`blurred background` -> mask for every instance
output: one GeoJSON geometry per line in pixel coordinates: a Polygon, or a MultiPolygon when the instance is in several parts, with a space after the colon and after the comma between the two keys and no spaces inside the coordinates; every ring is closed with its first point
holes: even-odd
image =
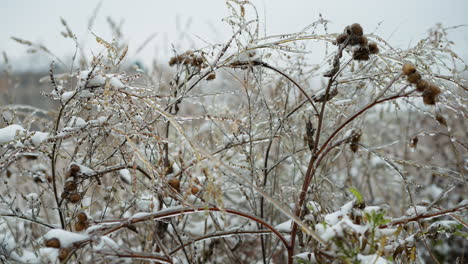
{"type": "MultiPolygon", "coordinates": [[[[16,75],[20,75],[15,103],[37,104],[38,100],[37,96],[48,84],[39,84],[38,79],[48,73],[50,61],[59,59],[69,61],[75,52],[75,43],[69,38],[64,38],[61,34],[64,30],[61,20],[62,17],[76,36],[82,52],[89,57],[102,51],[103,47],[96,42],[93,33],[110,42],[115,34],[111,29],[112,26],[118,27],[129,48],[126,63],[144,66],[157,64],[166,65],[174,50],[181,51],[226,42],[231,36],[231,29],[223,19],[230,13],[224,0],[191,1],[190,0],[164,1],[143,0],[133,3],[121,0],[96,1],[92,0],[72,1],[47,0],[37,1],[17,0],[2,2],[3,13],[0,17],[0,50],[3,54],[0,65],[0,91],[5,91],[9,85],[4,70],[9,67],[16,75]],[[33,51],[11,39],[12,36],[45,46],[51,52],[33,51]],[[5,55],[8,59],[8,67],[5,62],[5,55]]],[[[395,48],[403,48],[417,44],[418,40],[426,37],[430,28],[441,22],[444,27],[452,27],[449,37],[455,42],[455,50],[464,60],[468,60],[468,32],[466,12],[468,8],[468,0],[454,0],[447,2],[434,0],[408,1],[401,0],[391,1],[321,1],[299,0],[286,2],[279,0],[253,0],[261,21],[263,35],[272,35],[298,32],[311,23],[318,20],[321,16],[328,21],[328,33],[341,32],[345,26],[355,22],[361,23],[367,33],[374,33],[384,38],[395,48]]],[[[323,53],[316,52],[317,60],[323,60],[323,53]]]]}

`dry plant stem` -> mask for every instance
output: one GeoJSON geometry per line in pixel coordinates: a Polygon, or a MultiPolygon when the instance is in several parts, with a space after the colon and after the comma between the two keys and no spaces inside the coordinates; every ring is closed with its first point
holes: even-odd
{"type": "MultiPolygon", "coordinates": [[[[348,124],[363,113],[374,106],[380,103],[391,100],[401,97],[407,96],[413,92],[413,90],[405,94],[401,94],[402,90],[395,95],[379,100],[378,100],[401,76],[401,72],[391,80],[387,85],[379,94],[374,100],[365,106],[360,110],[351,116],[335,129],[317,152],[320,130],[317,131],[316,141],[316,145],[314,151],[315,152],[310,159],[308,167],[296,209],[296,216],[300,215],[307,191],[310,185],[312,179],[318,166],[328,152],[327,150],[323,155],[319,157],[320,154],[326,149],[328,145],[335,136],[348,124]],[[315,160],[319,161],[314,166],[315,160]]],[[[295,239],[297,231],[297,225],[294,221],[292,228],[291,235],[291,242],[289,250],[292,250],[287,254],[290,256],[289,263],[292,263],[292,256],[294,249],[295,245],[295,239]]],[[[326,95],[328,95],[329,90],[331,86],[331,82],[330,81],[327,87],[326,95]]],[[[322,111],[319,117],[319,123],[321,124],[320,120],[323,119],[323,113],[322,111]]],[[[325,102],[322,106],[322,110],[323,112],[325,102]]],[[[319,125],[318,130],[321,126],[319,125]]]]}
{"type": "Polygon", "coordinates": [[[171,251],[168,255],[172,255],[174,254],[181,249],[194,243],[200,241],[207,239],[217,238],[229,236],[240,235],[258,235],[271,234],[272,230],[266,230],[248,231],[244,231],[238,230],[236,231],[217,232],[200,237],[196,238],[191,241],[179,246],[171,251]]]}
{"type": "Polygon", "coordinates": [[[137,260],[138,259],[147,260],[158,261],[158,263],[173,263],[173,261],[165,256],[153,253],[137,252],[129,251],[125,251],[121,253],[118,252],[113,250],[114,251],[108,250],[99,250],[95,252],[97,253],[112,256],[116,256],[120,258],[128,258],[137,260]]]}
{"type": "MultiPolygon", "coordinates": [[[[414,217],[409,217],[395,220],[387,224],[379,226],[380,229],[387,228],[393,226],[405,224],[407,223],[435,217],[438,217],[448,215],[455,212],[461,212],[465,210],[468,210],[468,205],[466,204],[464,205],[458,206],[451,208],[434,212],[428,212],[413,216],[414,217]]],[[[461,223],[466,226],[466,223],[462,222],[461,223]]]]}
{"type": "MultiPolygon", "coordinates": [[[[150,220],[156,220],[176,216],[193,213],[210,211],[219,212],[225,212],[231,214],[240,216],[254,221],[260,224],[269,230],[278,237],[286,248],[290,247],[289,246],[288,242],[284,236],[277,230],[271,225],[264,221],[264,220],[249,214],[235,210],[229,209],[222,209],[215,207],[202,207],[194,208],[187,207],[183,208],[179,208],[170,210],[166,210],[159,212],[136,218],[132,218],[120,220],[113,220],[101,221],[98,223],[120,223],[119,225],[103,231],[101,235],[107,235],[121,229],[126,226],[133,224],[150,220]]],[[[89,242],[84,240],[82,244],[89,242]]]]}
{"type": "MultiPolygon", "coordinates": [[[[54,195],[61,224],[62,229],[65,229],[65,222],[63,214],[60,207],[61,203],[58,196],[57,187],[56,164],[57,148],[60,148],[61,140],[57,140],[59,141],[54,141],[53,148],[52,146],[51,161],[52,183],[54,195]]],[[[64,103],[63,103],[61,107],[55,123],[54,130],[54,135],[56,135],[58,130],[63,113],[66,107],[71,100],[73,100],[80,91],[78,90],[64,103]]],[[[84,87],[86,88],[96,67],[98,63],[96,63],[92,68],[87,77],[84,87]]],[[[101,60],[99,58],[98,62],[101,60]]]]}
{"type": "Polygon", "coordinates": [[[49,224],[39,221],[36,219],[32,219],[28,218],[25,216],[18,215],[12,214],[0,214],[0,217],[12,217],[24,220],[33,223],[37,223],[35,224],[41,225],[48,228],[52,229],[57,228],[49,224]]]}
{"type": "Polygon", "coordinates": [[[252,61],[244,62],[237,61],[229,65],[232,67],[250,66],[261,66],[272,70],[276,72],[284,77],[294,84],[301,92],[307,99],[311,104],[317,114],[319,113],[312,99],[311,98],[299,84],[286,74],[281,71],[278,69],[264,62],[256,60],[252,61]]]}

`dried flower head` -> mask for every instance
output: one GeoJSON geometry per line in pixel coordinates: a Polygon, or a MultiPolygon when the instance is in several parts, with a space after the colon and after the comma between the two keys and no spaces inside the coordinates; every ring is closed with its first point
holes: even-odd
{"type": "Polygon", "coordinates": [[[350,147],[351,151],[355,153],[355,151],[356,153],[359,147],[358,144],[360,140],[361,136],[361,134],[359,133],[357,134],[355,134],[351,139],[350,147]]]}
{"type": "Polygon", "coordinates": [[[67,181],[66,183],[65,181],[64,190],[67,192],[72,192],[76,190],[77,188],[77,184],[73,181],[67,181]]]}
{"type": "Polygon", "coordinates": [[[420,80],[416,83],[416,87],[417,91],[422,92],[429,86],[429,82],[425,80],[422,79],[420,80]]]}
{"type": "Polygon", "coordinates": [[[191,194],[195,195],[200,191],[198,187],[196,186],[192,186],[190,190],[191,194]]]}
{"type": "Polygon", "coordinates": [[[362,26],[359,23],[355,23],[351,25],[350,28],[351,33],[358,36],[362,36],[363,34],[363,30],[362,26]]]}
{"type": "Polygon", "coordinates": [[[72,164],[69,169],[70,173],[72,176],[78,174],[76,173],[80,172],[80,166],[76,164],[72,164]]]}
{"type": "Polygon", "coordinates": [[[77,193],[73,193],[71,194],[67,197],[67,200],[72,203],[78,203],[82,198],[81,194],[77,193]]]}
{"type": "Polygon", "coordinates": [[[210,73],[212,74],[209,74],[206,78],[207,81],[214,80],[216,78],[216,74],[214,73],[210,73]]]}
{"type": "Polygon", "coordinates": [[[411,139],[409,145],[411,148],[416,148],[417,145],[419,140],[417,136],[416,136],[412,138],[411,139]]]}
{"type": "Polygon", "coordinates": [[[408,75],[407,79],[410,83],[417,84],[421,79],[421,75],[418,71],[414,72],[408,75]]]}
{"type": "Polygon", "coordinates": [[[353,59],[356,60],[369,60],[369,55],[370,53],[367,47],[360,47],[360,48],[355,50],[353,54],[353,59]]]}
{"type": "Polygon", "coordinates": [[[416,68],[414,64],[410,63],[407,63],[403,64],[402,70],[405,75],[409,75],[415,72],[416,72],[416,68]]]}
{"type": "Polygon", "coordinates": [[[440,124],[447,127],[447,121],[444,116],[443,116],[439,113],[437,113],[435,117],[439,124],[440,124]]]}
{"type": "Polygon", "coordinates": [[[176,178],[173,178],[169,180],[168,183],[171,187],[178,191],[180,190],[180,180],[176,178]]]}
{"type": "Polygon", "coordinates": [[[440,88],[436,85],[432,83],[429,84],[429,85],[424,91],[422,95],[423,97],[423,102],[428,105],[433,105],[436,103],[436,99],[437,97],[441,92],[440,88]]]}
{"type": "Polygon", "coordinates": [[[75,230],[76,232],[80,232],[87,229],[88,227],[87,223],[81,222],[75,222],[75,230]]]}
{"type": "Polygon", "coordinates": [[[65,248],[61,248],[59,251],[58,257],[60,261],[65,261],[63,260],[67,259],[68,256],[70,251],[68,250],[70,249],[65,248]]]}
{"type": "Polygon", "coordinates": [[[77,220],[80,222],[85,223],[88,219],[87,214],[84,212],[78,212],[76,216],[77,220]]]}
{"type": "Polygon", "coordinates": [[[379,53],[379,49],[377,44],[374,42],[370,42],[368,46],[369,50],[371,54],[377,54],[379,53]]]}
{"type": "Polygon", "coordinates": [[[367,45],[368,41],[368,39],[364,36],[352,36],[350,39],[350,45],[367,45]]]}
{"type": "Polygon", "coordinates": [[[344,34],[340,34],[336,39],[336,44],[340,45],[340,44],[344,43],[348,36],[347,34],[343,33],[344,34]]]}
{"type": "Polygon", "coordinates": [[[59,239],[55,238],[50,238],[52,239],[45,240],[45,246],[47,247],[56,248],[60,248],[61,245],[59,239]]]}

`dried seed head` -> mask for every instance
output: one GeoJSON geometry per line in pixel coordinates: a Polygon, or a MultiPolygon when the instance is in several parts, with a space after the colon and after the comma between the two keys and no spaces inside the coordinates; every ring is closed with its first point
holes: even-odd
{"type": "Polygon", "coordinates": [[[416,85],[417,91],[422,92],[429,86],[429,82],[425,80],[422,79],[418,81],[416,85]]]}
{"type": "Polygon", "coordinates": [[[371,54],[377,54],[379,53],[379,49],[377,44],[374,42],[370,42],[368,46],[369,50],[371,54]]]}
{"type": "Polygon", "coordinates": [[[71,195],[67,198],[69,202],[74,203],[79,203],[77,202],[81,201],[82,197],[79,193],[71,193],[73,194],[69,194],[71,195]]]}
{"type": "Polygon", "coordinates": [[[354,51],[353,55],[353,59],[356,60],[369,60],[369,55],[370,53],[367,47],[360,47],[360,48],[354,51]]]}
{"type": "Polygon", "coordinates": [[[418,143],[418,141],[419,141],[417,136],[413,137],[410,141],[409,146],[412,148],[416,148],[416,147],[418,143]]]}
{"type": "Polygon", "coordinates": [[[73,181],[67,181],[66,183],[65,181],[64,190],[67,192],[72,192],[76,190],[77,188],[77,184],[73,181]]]}
{"type": "Polygon", "coordinates": [[[76,164],[71,164],[69,170],[71,174],[72,175],[76,175],[79,171],[80,173],[80,166],[76,164]]]}
{"type": "Polygon", "coordinates": [[[75,230],[76,232],[80,232],[87,229],[88,225],[86,223],[80,222],[75,222],[75,230]]]}
{"type": "Polygon", "coordinates": [[[171,57],[168,63],[170,67],[171,66],[172,66],[178,63],[178,57],[171,57]]]}
{"type": "Polygon", "coordinates": [[[207,81],[214,80],[216,78],[216,74],[214,73],[210,73],[212,74],[209,74],[206,78],[207,81]]]}
{"type": "Polygon", "coordinates": [[[192,186],[190,192],[191,190],[191,194],[195,195],[199,192],[199,188],[196,186],[192,186]]]}
{"type": "Polygon", "coordinates": [[[61,248],[59,251],[58,257],[60,261],[64,261],[66,258],[67,260],[67,258],[69,254],[69,249],[65,248],[61,248]]]}
{"type": "Polygon", "coordinates": [[[78,212],[76,216],[78,221],[84,223],[88,220],[87,214],[84,212],[78,212]]]}
{"type": "Polygon", "coordinates": [[[410,83],[417,84],[421,79],[421,74],[417,72],[412,72],[414,73],[409,74],[407,78],[407,79],[410,83]]]}
{"type": "Polygon", "coordinates": [[[402,70],[405,75],[409,75],[415,72],[416,72],[416,68],[414,64],[410,63],[405,63],[402,68],[402,70]]]}
{"type": "Polygon", "coordinates": [[[180,190],[180,180],[176,178],[173,178],[168,181],[168,182],[171,187],[178,191],[180,190]]]}
{"type": "Polygon", "coordinates": [[[56,238],[50,238],[52,239],[45,240],[45,246],[47,247],[56,248],[60,248],[61,244],[60,246],[60,241],[56,238]]]}
{"type": "Polygon", "coordinates": [[[340,34],[336,39],[336,44],[340,45],[340,44],[344,43],[348,36],[347,34],[343,33],[344,34],[340,34]]]}
{"type": "Polygon", "coordinates": [[[352,36],[350,40],[350,45],[367,45],[368,41],[368,39],[364,36],[352,36]]]}
{"type": "Polygon", "coordinates": [[[62,200],[63,199],[67,199],[67,198],[69,195],[69,193],[67,192],[62,192],[61,195],[62,200]]]}
{"type": "Polygon", "coordinates": [[[423,97],[423,102],[428,105],[433,105],[436,103],[436,99],[437,97],[441,92],[440,88],[436,85],[432,83],[429,84],[429,85],[424,91],[422,95],[423,97]]]}
{"type": "Polygon", "coordinates": [[[72,192],[76,190],[77,190],[77,185],[74,181],[70,180],[69,180],[65,182],[64,189],[67,192],[72,192]]]}
{"type": "Polygon", "coordinates": [[[360,141],[361,135],[360,133],[356,134],[351,138],[350,148],[352,152],[357,152],[358,148],[359,148],[358,143],[360,141]]]}
{"type": "Polygon", "coordinates": [[[423,99],[423,103],[429,105],[435,105],[436,101],[435,102],[435,97],[433,96],[425,95],[424,92],[422,97],[423,99]]]}
{"type": "Polygon", "coordinates": [[[350,26],[350,31],[354,34],[360,36],[364,35],[363,34],[363,30],[362,26],[358,23],[355,23],[350,26]]]}
{"type": "Polygon", "coordinates": [[[447,127],[447,122],[445,118],[441,114],[437,113],[435,117],[439,124],[440,124],[447,127]]]}

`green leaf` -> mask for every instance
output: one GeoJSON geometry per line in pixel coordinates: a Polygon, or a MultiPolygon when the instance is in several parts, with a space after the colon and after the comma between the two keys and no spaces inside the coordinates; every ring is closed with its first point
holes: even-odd
{"type": "Polygon", "coordinates": [[[358,204],[362,204],[363,202],[363,197],[361,193],[354,187],[350,187],[349,190],[356,198],[358,202],[358,204]]]}

